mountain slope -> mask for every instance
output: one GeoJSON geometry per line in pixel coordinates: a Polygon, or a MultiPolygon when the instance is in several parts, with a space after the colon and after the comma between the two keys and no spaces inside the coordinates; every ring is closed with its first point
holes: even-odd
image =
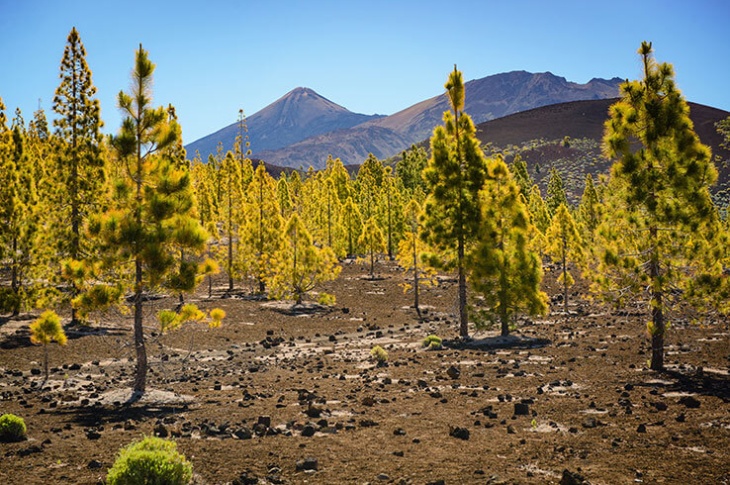
{"type": "MultiPolygon", "coordinates": [[[[247,118],[248,136],[254,156],[263,151],[279,149],[298,142],[307,138],[329,132],[349,128],[379,117],[354,113],[321,96],[311,89],[299,87],[291,91],[278,100],[247,118]]],[[[205,161],[210,153],[215,155],[218,143],[222,141],[224,151],[232,150],[240,126],[235,122],[205,137],[190,143],[185,147],[191,159],[197,150],[205,161]]]]}
{"type": "MultiPolygon", "coordinates": [[[[477,136],[481,143],[504,149],[509,146],[520,147],[520,155],[527,164],[531,174],[545,193],[550,166],[556,168],[560,173],[572,203],[577,203],[583,189],[585,173],[608,174],[611,162],[602,155],[601,146],[605,122],[608,118],[608,109],[617,99],[602,100],[578,101],[546,106],[514,114],[477,125],[477,136]],[[566,136],[570,138],[569,143],[561,143],[566,136]],[[538,171],[537,166],[543,167],[538,171]]],[[[730,152],[719,145],[723,142],[715,127],[715,123],[730,116],[730,112],[690,102],[690,115],[695,131],[702,142],[710,147],[714,156],[718,156],[722,160],[730,160],[730,152]]],[[[719,174],[718,182],[712,189],[716,194],[730,187],[730,166],[726,163],[716,163],[719,174]]]]}
{"type": "MultiPolygon", "coordinates": [[[[442,122],[442,113],[450,108],[446,95],[442,94],[416,104],[390,116],[376,119],[349,129],[319,135],[316,140],[304,140],[296,145],[255,154],[268,162],[284,166],[321,168],[328,155],[339,158],[346,164],[359,164],[371,153],[381,158],[390,157],[429,137],[435,127],[442,122]]],[[[594,79],[585,84],[576,84],[549,73],[532,74],[522,70],[490,76],[465,83],[466,93],[465,110],[476,123],[501,117],[520,111],[552,104],[583,99],[599,99],[616,97],[621,79],[615,78],[610,80],[594,79]]]]}

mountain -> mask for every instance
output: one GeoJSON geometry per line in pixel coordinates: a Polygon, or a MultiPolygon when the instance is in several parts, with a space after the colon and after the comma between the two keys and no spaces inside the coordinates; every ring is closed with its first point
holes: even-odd
{"type": "MultiPolygon", "coordinates": [[[[353,113],[307,88],[297,87],[276,101],[246,119],[249,140],[255,157],[258,152],[279,149],[313,136],[353,127],[367,121],[379,118],[379,115],[368,115],[353,113]]],[[[239,123],[235,122],[205,137],[189,144],[185,147],[191,159],[198,150],[203,160],[207,160],[208,154],[216,154],[218,142],[222,142],[224,151],[232,150],[239,131],[239,123]]]]}
{"type": "MultiPolygon", "coordinates": [[[[297,168],[311,165],[316,168],[322,168],[328,156],[338,157],[346,164],[359,164],[371,153],[380,158],[390,157],[429,137],[435,127],[442,122],[442,113],[450,108],[445,93],[416,104],[392,115],[372,120],[345,130],[321,134],[317,136],[277,150],[265,150],[254,155],[275,164],[297,168]]],[[[574,83],[548,72],[535,74],[523,71],[514,71],[470,81],[465,84],[466,93],[465,110],[477,124],[521,111],[567,101],[613,98],[617,96],[621,79],[594,79],[584,84],[574,83]]]]}
{"type": "MultiPolygon", "coordinates": [[[[585,174],[590,173],[595,176],[609,173],[611,162],[602,155],[601,145],[605,122],[608,118],[608,109],[617,99],[577,101],[546,106],[510,115],[476,125],[478,139],[484,145],[490,144],[497,148],[519,147],[520,156],[527,164],[531,174],[545,195],[549,169],[554,166],[562,176],[567,192],[573,203],[577,203],[584,187],[585,174]],[[568,136],[567,144],[563,141],[568,136]]],[[[728,194],[722,195],[730,186],[730,151],[721,146],[723,141],[714,124],[730,116],[730,112],[707,106],[689,102],[690,115],[695,131],[702,142],[711,148],[713,155],[724,162],[716,163],[719,174],[718,181],[712,188],[713,193],[727,202],[728,194]]]]}
{"type": "MultiPolygon", "coordinates": [[[[377,115],[370,116],[353,113],[306,88],[298,88],[248,118],[247,123],[253,156],[272,164],[295,168],[311,166],[322,169],[328,156],[338,157],[346,164],[359,164],[371,153],[380,158],[388,158],[429,137],[434,127],[442,122],[442,113],[448,109],[448,101],[445,94],[438,95],[386,117],[377,115]]],[[[466,82],[466,109],[476,124],[525,110],[566,101],[609,98],[617,96],[620,79],[594,79],[584,84],[574,83],[548,72],[535,74],[523,71],[513,71],[466,82]]],[[[238,122],[185,146],[191,158],[197,149],[205,160],[208,154],[215,153],[219,141],[223,143],[224,150],[231,148],[238,132],[238,122]]]]}

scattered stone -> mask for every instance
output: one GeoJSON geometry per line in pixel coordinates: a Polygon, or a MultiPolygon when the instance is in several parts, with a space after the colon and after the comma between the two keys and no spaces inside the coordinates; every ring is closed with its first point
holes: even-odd
{"type": "Polygon", "coordinates": [[[303,427],[301,434],[304,437],[309,437],[314,436],[314,435],[316,431],[316,427],[310,424],[308,424],[303,427]]]}
{"type": "Polygon", "coordinates": [[[683,405],[688,408],[692,408],[694,409],[699,408],[701,404],[699,400],[692,396],[684,396],[679,399],[679,404],[683,405]]]}
{"type": "Polygon", "coordinates": [[[165,425],[161,423],[160,423],[155,426],[153,431],[154,435],[159,437],[162,438],[166,438],[169,436],[169,432],[165,425]]]}
{"type": "Polygon", "coordinates": [[[514,414],[517,416],[522,416],[529,415],[529,405],[525,403],[519,402],[521,403],[514,403],[514,414]]]}
{"type": "Polygon", "coordinates": [[[92,460],[87,464],[87,468],[91,470],[94,470],[102,468],[103,464],[100,461],[96,460],[92,460]]]}
{"type": "Polygon", "coordinates": [[[646,425],[642,423],[643,424],[639,424],[636,431],[638,432],[636,433],[646,433],[647,431],[646,425]]]}
{"type": "Polygon", "coordinates": [[[246,427],[242,427],[233,431],[232,436],[236,438],[237,439],[243,440],[247,440],[252,439],[253,435],[252,431],[248,428],[246,427]]]}
{"type": "Polygon", "coordinates": [[[230,485],[255,485],[259,483],[259,480],[256,476],[252,475],[250,471],[243,471],[241,475],[232,481],[230,485]]]}
{"type": "Polygon", "coordinates": [[[377,475],[377,479],[382,481],[386,481],[390,479],[389,475],[388,475],[384,473],[381,473],[377,475]]]}
{"type": "Polygon", "coordinates": [[[400,428],[396,428],[393,433],[396,436],[404,436],[406,435],[406,431],[404,429],[400,428]]]}
{"type": "Polygon", "coordinates": [[[593,417],[587,417],[583,420],[582,425],[584,428],[589,429],[596,428],[598,425],[598,421],[593,417]]]}
{"type": "Polygon", "coordinates": [[[446,372],[448,376],[452,379],[457,379],[459,378],[461,373],[459,369],[453,365],[448,368],[446,372]]]}
{"type": "Polygon", "coordinates": [[[307,457],[306,459],[300,460],[296,462],[296,471],[318,470],[318,460],[311,457],[307,457]]]}
{"type": "Polygon", "coordinates": [[[576,472],[571,472],[565,468],[560,481],[560,485],[589,485],[589,483],[583,476],[576,472]]]}
{"type": "Polygon", "coordinates": [[[516,428],[512,425],[511,424],[507,426],[507,433],[510,434],[516,434],[516,428]]]}
{"type": "Polygon", "coordinates": [[[451,427],[450,425],[449,435],[456,438],[464,440],[469,440],[470,436],[470,432],[467,428],[457,427],[451,427]]]}

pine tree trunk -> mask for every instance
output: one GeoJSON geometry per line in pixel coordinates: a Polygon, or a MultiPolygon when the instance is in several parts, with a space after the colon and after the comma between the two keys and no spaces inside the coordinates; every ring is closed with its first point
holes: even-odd
{"type": "Polygon", "coordinates": [[[143,323],[142,263],[139,259],[136,262],[136,280],[134,300],[134,340],[136,355],[136,370],[133,390],[135,393],[144,394],[146,387],[147,356],[144,338],[143,323]]]}
{"type": "Polygon", "coordinates": [[[660,264],[658,258],[656,246],[657,230],[657,226],[650,226],[649,232],[652,243],[651,248],[649,267],[651,290],[651,297],[650,301],[652,320],[651,339],[652,353],[650,365],[651,370],[660,371],[664,370],[664,344],[665,324],[663,312],[663,291],[659,285],[660,273],[660,264]]]}
{"type": "Polygon", "coordinates": [[[564,312],[567,319],[568,311],[568,291],[567,266],[567,249],[566,244],[567,244],[565,235],[563,235],[563,240],[562,263],[563,276],[564,290],[564,312]]]}
{"type": "Polygon", "coordinates": [[[414,279],[414,306],[418,315],[421,319],[421,313],[419,303],[419,272],[418,263],[417,240],[417,236],[414,231],[414,235],[412,243],[413,245],[413,257],[414,279]]]}
{"type": "Polygon", "coordinates": [[[460,233],[458,243],[458,291],[459,305],[460,337],[468,337],[468,324],[467,301],[467,297],[466,274],[464,266],[465,250],[464,236],[460,233]]]}

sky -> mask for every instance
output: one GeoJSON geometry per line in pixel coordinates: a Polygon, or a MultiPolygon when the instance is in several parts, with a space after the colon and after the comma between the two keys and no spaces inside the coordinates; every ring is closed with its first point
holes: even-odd
{"type": "Polygon", "coordinates": [[[506,0],[299,0],[112,1],[106,0],[0,0],[0,92],[10,120],[16,108],[20,108],[27,123],[40,106],[52,120],[52,99],[59,80],[60,63],[69,32],[76,27],[85,46],[107,133],[117,133],[122,120],[115,102],[120,89],[127,91],[135,52],[141,43],[155,64],[154,105],[175,105],[186,144],[236,122],[240,108],[249,116],[298,87],[307,87],[355,113],[389,115],[444,92],[443,86],[455,63],[467,81],[514,70],[551,73],[582,84],[593,78],[641,79],[641,62],[636,52],[643,40],[652,41],[657,61],[673,63],[677,83],[687,100],[730,111],[730,0],[616,0],[610,1],[506,0]]]}

